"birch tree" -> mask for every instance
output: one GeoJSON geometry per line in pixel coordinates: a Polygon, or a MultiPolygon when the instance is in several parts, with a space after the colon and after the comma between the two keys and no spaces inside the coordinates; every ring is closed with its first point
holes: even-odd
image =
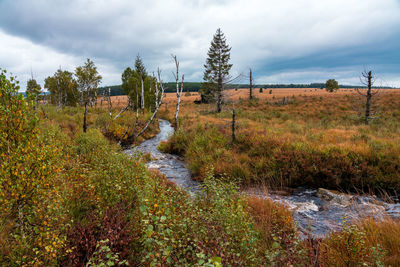
{"type": "Polygon", "coordinates": [[[98,74],[97,67],[93,64],[95,63],[88,58],[84,66],[80,66],[76,68],[75,73],[79,91],[81,92],[81,100],[84,107],[83,132],[87,132],[87,108],[90,103],[93,104],[93,100],[97,102],[97,88],[101,81],[102,77],[98,74]]]}
{"type": "Polygon", "coordinates": [[[50,92],[50,103],[57,105],[62,108],[65,106],[75,106],[79,100],[79,93],[77,87],[77,83],[73,77],[73,73],[59,69],[55,73],[53,76],[50,76],[45,79],[45,83],[44,87],[50,92]]]}
{"type": "Polygon", "coordinates": [[[137,97],[136,98],[136,105],[131,103],[130,104],[130,99],[126,107],[122,108],[116,115],[113,115],[113,111],[111,107],[109,111],[110,115],[110,120],[106,127],[106,131],[107,131],[111,123],[121,116],[124,112],[128,111],[131,106],[135,105],[136,113],[136,117],[134,123],[127,126],[123,136],[120,138],[120,142],[126,138],[130,141],[126,142],[129,144],[134,141],[145,132],[154,120],[158,112],[163,100],[165,93],[164,85],[161,79],[161,72],[158,68],[157,77],[153,76],[148,76],[148,81],[152,81],[155,89],[152,90],[153,94],[150,99],[154,99],[154,109],[149,119],[147,120],[142,128],[139,128],[139,122],[145,115],[138,111],[142,108],[139,101],[139,90],[136,90],[137,97]]]}
{"type": "Polygon", "coordinates": [[[155,109],[150,118],[144,127],[135,135],[135,139],[142,135],[153,121],[162,103],[164,95],[165,95],[165,91],[161,77],[161,71],[159,68],[157,72],[158,77],[158,81],[156,82],[155,91],[156,100],[155,103],[155,109]],[[159,90],[158,84],[160,85],[161,91],[161,93],[159,90]],[[160,98],[158,100],[158,95],[160,94],[160,98]]]}
{"type": "Polygon", "coordinates": [[[182,94],[184,85],[184,76],[182,73],[181,84],[179,87],[179,62],[176,55],[171,55],[174,61],[176,69],[176,72],[174,73],[173,74],[175,78],[176,84],[176,92],[177,100],[175,116],[175,125],[177,129],[179,127],[178,122],[179,111],[181,99],[182,94]]]}
{"type": "Polygon", "coordinates": [[[129,67],[126,68],[121,77],[122,81],[122,88],[129,98],[131,102],[133,111],[134,110],[140,109],[142,114],[144,114],[144,109],[154,110],[155,106],[154,92],[153,87],[156,80],[154,76],[148,74],[142,60],[139,55],[138,55],[135,61],[135,65],[133,69],[129,67]]]}

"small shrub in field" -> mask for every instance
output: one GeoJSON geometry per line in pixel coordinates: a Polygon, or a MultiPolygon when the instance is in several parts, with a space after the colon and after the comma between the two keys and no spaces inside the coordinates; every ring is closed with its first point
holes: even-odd
{"type": "Polygon", "coordinates": [[[158,148],[161,151],[167,153],[179,155],[183,155],[187,148],[188,140],[188,135],[185,131],[179,130],[177,130],[169,139],[169,140],[165,142],[161,142],[158,148]]]}
{"type": "Polygon", "coordinates": [[[322,263],[327,266],[383,266],[383,262],[386,252],[379,243],[372,247],[367,245],[367,235],[365,231],[355,225],[345,225],[342,231],[331,233],[327,238],[323,240],[320,247],[321,251],[320,259],[322,263]]]}
{"type": "Polygon", "coordinates": [[[366,219],[360,222],[358,226],[365,234],[365,246],[373,248],[373,253],[377,254],[375,253],[382,251],[386,252],[384,256],[381,260],[386,266],[400,266],[400,223],[397,221],[387,218],[386,219],[379,221],[371,219],[366,219]]]}
{"type": "Polygon", "coordinates": [[[79,136],[76,140],[76,152],[80,155],[88,155],[103,151],[108,148],[108,141],[105,139],[100,131],[96,129],[91,129],[86,133],[84,133],[79,136]]]}
{"type": "Polygon", "coordinates": [[[127,204],[121,203],[113,207],[107,209],[101,220],[100,215],[93,211],[81,222],[76,223],[70,227],[67,236],[67,257],[64,263],[69,266],[84,266],[91,258],[91,265],[103,261],[108,261],[107,254],[112,253],[117,254],[120,261],[126,260],[131,256],[134,248],[130,247],[135,236],[134,230],[132,224],[128,221],[128,217],[126,212],[127,204]],[[109,251],[106,255],[102,249],[105,244],[110,251],[109,251]],[[104,240],[108,241],[104,244],[104,240]]]}
{"type": "Polygon", "coordinates": [[[262,237],[257,245],[261,251],[264,251],[268,256],[269,263],[273,263],[278,265],[289,264],[302,264],[306,259],[306,253],[300,242],[293,220],[291,212],[286,208],[275,203],[269,199],[264,199],[257,197],[246,197],[246,209],[254,220],[256,229],[261,233],[262,237]]]}
{"type": "Polygon", "coordinates": [[[106,240],[102,240],[96,245],[96,249],[86,266],[96,267],[107,266],[130,266],[129,261],[125,260],[121,260],[119,256],[119,253],[114,253],[110,248],[108,244],[109,244],[109,240],[107,238],[106,240]]]}

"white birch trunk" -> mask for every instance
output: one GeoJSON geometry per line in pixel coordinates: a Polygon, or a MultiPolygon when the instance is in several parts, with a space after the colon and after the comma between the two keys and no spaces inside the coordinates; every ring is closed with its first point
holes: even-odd
{"type": "MultiPolygon", "coordinates": [[[[157,102],[156,100],[155,106],[156,106],[154,111],[151,117],[145,126],[139,133],[135,135],[135,138],[137,138],[145,132],[154,119],[156,115],[158,112],[160,106],[161,106],[164,95],[164,89],[161,78],[161,72],[162,71],[158,70],[158,76],[161,89],[161,96],[159,101],[157,102]]],[[[156,87],[156,95],[158,95],[159,91],[158,92],[158,87],[156,87]]],[[[155,98],[158,100],[158,97],[155,98]]]]}
{"type": "Polygon", "coordinates": [[[141,82],[141,96],[142,94],[141,99],[141,104],[142,114],[144,111],[144,102],[145,104],[144,97],[144,82],[142,77],[141,82]]]}

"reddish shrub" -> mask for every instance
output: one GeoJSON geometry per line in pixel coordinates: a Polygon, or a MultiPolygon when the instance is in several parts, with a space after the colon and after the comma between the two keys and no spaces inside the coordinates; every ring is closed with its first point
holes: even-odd
{"type": "Polygon", "coordinates": [[[131,255],[133,250],[132,243],[137,237],[136,232],[132,229],[134,224],[128,220],[127,211],[128,206],[124,203],[120,203],[106,210],[103,216],[99,216],[96,211],[90,212],[85,221],[79,222],[70,227],[67,234],[68,241],[67,250],[67,257],[63,264],[70,266],[84,266],[89,260],[95,251],[96,249],[96,245],[102,240],[110,240],[107,244],[113,253],[118,253],[120,260],[125,260],[131,255]]]}

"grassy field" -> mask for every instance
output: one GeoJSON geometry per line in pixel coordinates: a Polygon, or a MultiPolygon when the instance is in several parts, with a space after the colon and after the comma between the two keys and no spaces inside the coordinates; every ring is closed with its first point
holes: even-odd
{"type": "MultiPolygon", "coordinates": [[[[196,105],[192,103],[198,96],[194,94],[184,97],[182,103],[180,129],[162,148],[167,151],[184,155],[189,167],[196,178],[201,180],[208,169],[212,168],[217,176],[226,175],[243,184],[261,183],[274,187],[295,187],[299,186],[320,187],[350,191],[400,191],[400,90],[383,90],[373,101],[373,110],[377,112],[369,126],[363,124],[363,106],[365,100],[352,90],[346,89],[331,93],[318,89],[274,89],[271,94],[266,89],[262,94],[255,90],[255,100],[248,101],[248,90],[237,90],[226,91],[225,105],[222,113],[217,114],[213,105],[196,105]],[[231,135],[231,126],[232,108],[236,113],[236,140],[232,144],[231,135]],[[286,97],[287,104],[283,105],[281,100],[286,97]]],[[[167,94],[166,104],[163,108],[169,111],[164,116],[172,116],[175,107],[173,94],[167,94]]]]}

